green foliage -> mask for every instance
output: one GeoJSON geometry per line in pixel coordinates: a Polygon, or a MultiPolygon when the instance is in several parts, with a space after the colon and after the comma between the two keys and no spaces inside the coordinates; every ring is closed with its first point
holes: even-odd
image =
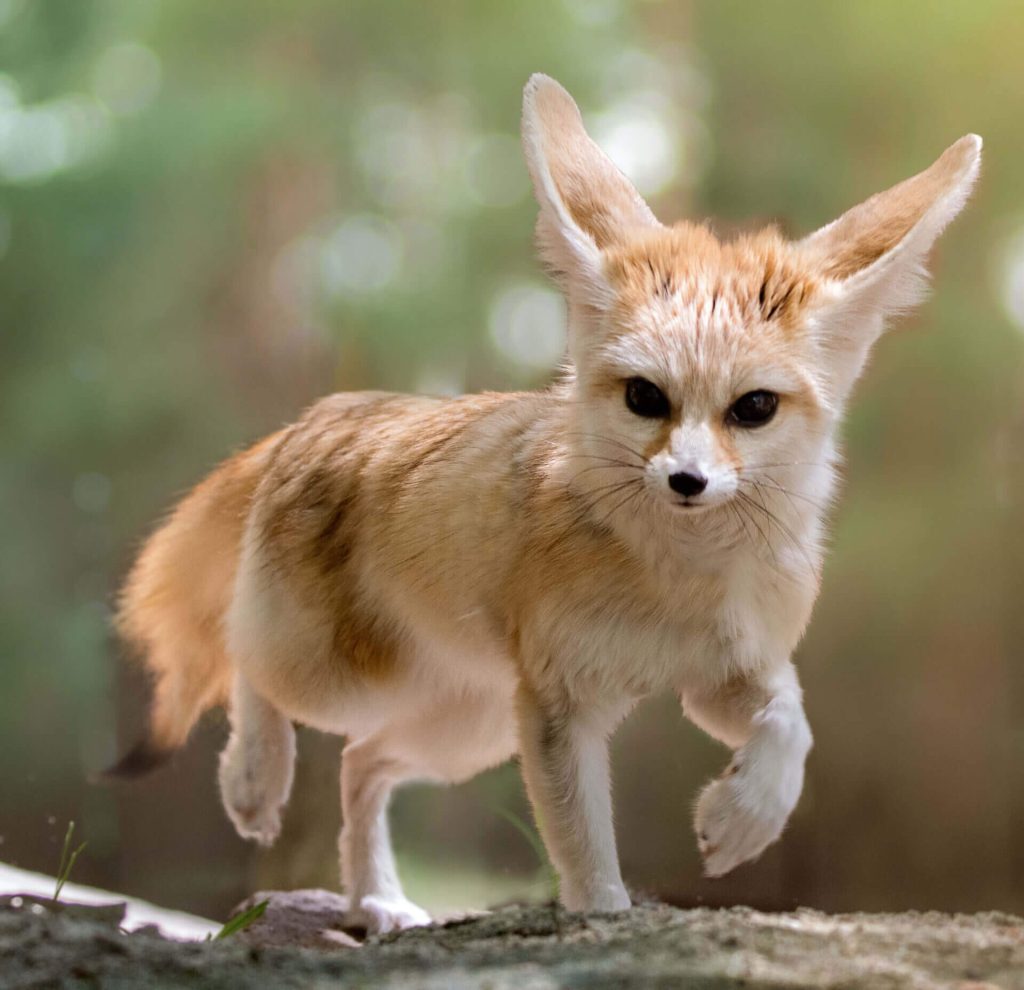
{"type": "Polygon", "coordinates": [[[77,859],[88,843],[83,842],[72,850],[71,845],[75,827],[75,823],[72,819],[68,824],[62,848],[62,852],[57,874],[55,889],[52,900],[55,904],[59,901],[61,892],[68,879],[77,859]]]}
{"type": "Polygon", "coordinates": [[[262,900],[250,908],[231,917],[215,935],[208,936],[208,940],[220,940],[231,936],[247,928],[263,916],[269,904],[269,900],[262,900]]]}

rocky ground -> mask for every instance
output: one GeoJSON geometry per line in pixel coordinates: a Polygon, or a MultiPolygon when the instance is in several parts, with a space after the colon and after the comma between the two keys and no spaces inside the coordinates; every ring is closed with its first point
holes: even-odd
{"type": "Polygon", "coordinates": [[[178,987],[229,988],[423,988],[427,990],[546,990],[550,988],[799,988],[936,988],[1024,990],[1024,919],[995,913],[969,916],[926,914],[828,916],[812,911],[768,915],[747,909],[684,911],[660,905],[641,906],[625,914],[584,918],[545,907],[512,907],[482,916],[359,943],[358,934],[334,930],[335,896],[321,891],[274,895],[266,915],[243,932],[217,942],[173,942],[151,929],[124,935],[116,909],[53,909],[27,898],[0,898],[0,986],[7,988],[93,987],[137,989],[178,987]]]}

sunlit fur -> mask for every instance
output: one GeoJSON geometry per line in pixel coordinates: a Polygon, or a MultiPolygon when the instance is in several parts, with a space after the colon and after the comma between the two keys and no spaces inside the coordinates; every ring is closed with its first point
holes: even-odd
{"type": "Polygon", "coordinates": [[[204,708],[226,703],[234,728],[219,771],[225,806],[241,835],[273,842],[291,783],[295,721],[344,735],[342,867],[355,919],[380,932],[429,920],[401,891],[388,839],[386,808],[391,788],[411,778],[459,781],[516,754],[568,908],[606,911],[630,905],[616,858],[607,763],[607,736],[640,697],[669,688],[694,722],[736,751],[725,773],[701,792],[694,821],[708,874],[724,873],[776,840],[798,798],[811,739],[791,655],[807,624],[819,585],[824,517],[835,489],[836,429],[847,397],[887,316],[915,300],[930,244],[963,204],[977,171],[981,141],[971,136],[956,143],[929,170],[856,208],[803,242],[789,243],[772,229],[725,244],[701,225],[662,226],[630,184],[586,135],[577,107],[557,82],[535,75],[524,98],[523,144],[540,207],[539,247],[569,301],[569,347],[563,376],[547,391],[438,399],[369,393],[329,396],[296,423],[227,462],[187,498],[145,547],[124,591],[119,622],[156,677],[150,750],[178,747],[204,708]],[[670,400],[668,416],[644,419],[626,408],[625,382],[638,375],[657,385],[670,400]],[[735,399],[755,389],[780,396],[773,420],[745,429],[728,416],[735,399]],[[707,476],[707,490],[684,501],[666,482],[679,470],[707,476]]]}

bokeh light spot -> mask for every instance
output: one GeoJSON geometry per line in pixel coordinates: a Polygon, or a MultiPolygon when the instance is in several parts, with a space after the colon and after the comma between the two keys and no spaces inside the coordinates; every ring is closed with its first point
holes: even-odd
{"type": "Polygon", "coordinates": [[[393,281],[401,267],[403,248],[401,235],[396,227],[379,217],[368,215],[356,215],[343,220],[324,240],[320,261],[321,278],[328,293],[332,295],[356,295],[380,290],[393,281]]]}
{"type": "Polygon", "coordinates": [[[670,115],[659,105],[662,101],[655,94],[634,94],[612,104],[608,110],[594,118],[592,126],[595,140],[644,195],[653,195],[665,189],[678,174],[680,159],[680,144],[678,132],[670,115]]]}
{"type": "Polygon", "coordinates": [[[11,97],[16,97],[16,91],[4,86],[0,79],[0,177],[11,182],[31,182],[44,180],[63,170],[92,160],[108,146],[111,130],[107,113],[94,99],[80,94],[73,94],[57,100],[28,107],[19,106],[11,97]]]}
{"type": "Polygon", "coordinates": [[[131,115],[139,112],[151,103],[159,91],[161,80],[161,65],[159,57],[149,47],[133,42],[128,42],[110,47],[100,56],[93,70],[93,89],[97,97],[113,112],[120,115],[131,115]]]}
{"type": "Polygon", "coordinates": [[[522,162],[518,139],[509,135],[499,133],[479,136],[471,145],[464,164],[464,178],[467,190],[471,198],[481,205],[491,207],[505,207],[514,205],[524,199],[529,188],[526,168],[522,162]]]}
{"type": "Polygon", "coordinates": [[[1003,305],[1009,318],[1020,332],[1024,333],[1024,228],[1021,228],[1011,239],[1004,250],[1002,258],[1000,288],[1003,305]]]}
{"type": "Polygon", "coordinates": [[[621,0],[563,0],[566,7],[576,20],[589,27],[600,27],[610,24],[618,18],[621,12],[621,0]]]}
{"type": "Polygon", "coordinates": [[[565,350],[565,308],[561,296],[552,290],[533,283],[520,283],[507,288],[497,296],[491,308],[489,324],[492,339],[500,354],[515,364],[533,370],[550,369],[559,362],[565,350]]]}

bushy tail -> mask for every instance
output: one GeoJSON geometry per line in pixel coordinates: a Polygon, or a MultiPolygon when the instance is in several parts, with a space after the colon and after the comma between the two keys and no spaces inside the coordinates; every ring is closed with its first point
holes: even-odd
{"type": "Polygon", "coordinates": [[[231,599],[248,507],[275,437],[271,437],[223,463],[178,504],[168,520],[148,540],[132,568],[121,594],[117,617],[118,630],[153,676],[154,688],[148,736],[102,774],[104,778],[133,778],[159,766],[186,740],[193,725],[208,708],[227,702],[232,674],[224,639],[224,617],[231,599]]]}

